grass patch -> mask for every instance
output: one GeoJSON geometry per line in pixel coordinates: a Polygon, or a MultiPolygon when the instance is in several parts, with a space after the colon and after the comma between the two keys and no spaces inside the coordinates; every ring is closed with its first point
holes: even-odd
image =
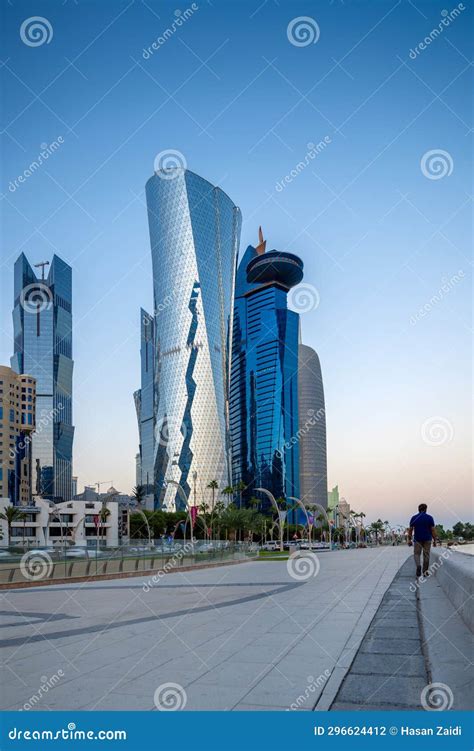
{"type": "Polygon", "coordinates": [[[259,557],[262,558],[272,558],[270,559],[287,558],[288,556],[288,551],[272,551],[260,550],[259,553],[259,557]]]}

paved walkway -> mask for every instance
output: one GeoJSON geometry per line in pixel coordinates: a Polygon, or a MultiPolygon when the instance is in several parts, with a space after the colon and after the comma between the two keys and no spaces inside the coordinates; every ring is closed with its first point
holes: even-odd
{"type": "Polygon", "coordinates": [[[173,701],[173,692],[179,695],[177,701],[188,709],[285,709],[290,707],[302,710],[323,709],[334,698],[389,584],[410,553],[406,546],[319,553],[320,571],[306,580],[294,578],[283,561],[261,561],[217,569],[169,574],[145,592],[147,579],[118,580],[5,591],[2,595],[1,659],[9,679],[1,694],[1,708],[19,709],[27,703],[37,710],[97,709],[155,709],[155,702],[173,701]],[[176,684],[168,693],[159,687],[169,683],[176,684]]]}

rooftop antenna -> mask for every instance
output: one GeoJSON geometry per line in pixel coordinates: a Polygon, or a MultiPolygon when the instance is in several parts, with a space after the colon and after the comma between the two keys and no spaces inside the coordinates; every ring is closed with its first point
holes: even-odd
{"type": "Polygon", "coordinates": [[[263,237],[263,234],[261,226],[259,228],[259,243],[256,248],[256,251],[258,255],[264,254],[266,246],[266,242],[263,237]]]}
{"type": "Polygon", "coordinates": [[[40,262],[36,264],[34,264],[34,267],[37,268],[41,267],[42,271],[42,281],[44,281],[45,277],[45,270],[44,272],[45,266],[51,265],[49,261],[43,261],[45,262],[40,262]]]}

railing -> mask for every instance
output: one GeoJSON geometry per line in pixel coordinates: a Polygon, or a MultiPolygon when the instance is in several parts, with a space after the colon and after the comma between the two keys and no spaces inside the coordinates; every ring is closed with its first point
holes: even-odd
{"type": "Polygon", "coordinates": [[[113,548],[107,547],[85,547],[57,546],[45,548],[24,549],[20,547],[9,548],[0,552],[0,588],[5,585],[39,582],[109,575],[131,574],[141,572],[179,571],[179,568],[231,561],[245,560],[257,556],[257,547],[253,545],[220,541],[205,543],[201,541],[189,542],[177,541],[172,545],[158,543],[151,545],[138,540],[137,543],[113,548]]]}

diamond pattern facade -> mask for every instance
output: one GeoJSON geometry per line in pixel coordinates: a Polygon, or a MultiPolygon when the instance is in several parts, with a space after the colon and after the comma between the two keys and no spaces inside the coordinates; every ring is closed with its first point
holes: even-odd
{"type": "Polygon", "coordinates": [[[228,396],[230,355],[229,338],[233,307],[233,286],[241,227],[241,212],[224,192],[189,170],[178,170],[158,172],[147,182],[146,190],[153,270],[154,300],[154,346],[155,366],[154,389],[154,507],[173,509],[183,505],[176,487],[168,483],[169,479],[180,484],[187,497],[195,495],[198,503],[208,496],[207,484],[215,479],[221,488],[229,483],[229,458],[228,396]]]}

